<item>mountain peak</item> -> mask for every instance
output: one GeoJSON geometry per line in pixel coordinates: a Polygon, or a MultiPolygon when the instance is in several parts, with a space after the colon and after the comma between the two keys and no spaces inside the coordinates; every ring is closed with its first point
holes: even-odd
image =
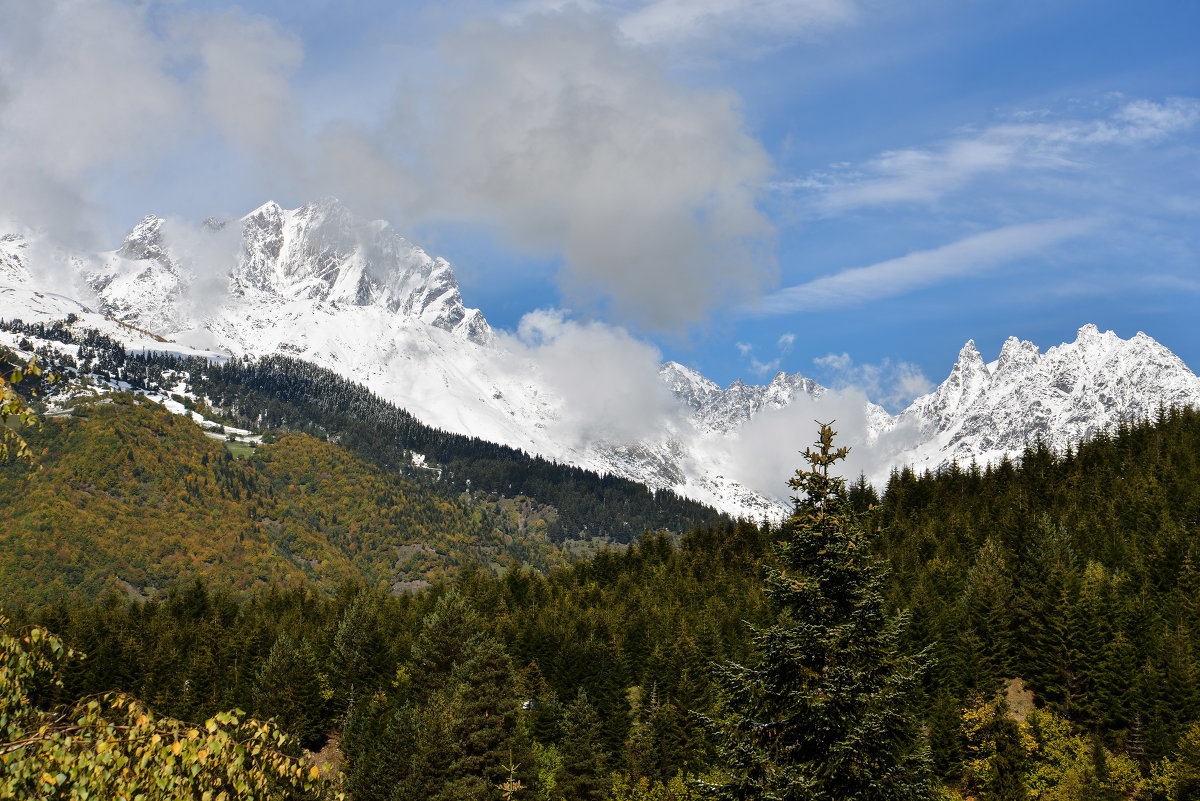
{"type": "Polygon", "coordinates": [[[153,214],[148,214],[136,225],[125,238],[117,253],[122,257],[133,260],[142,260],[146,259],[167,260],[167,255],[163,244],[162,231],[164,220],[153,214]]]}
{"type": "Polygon", "coordinates": [[[935,431],[945,431],[959,417],[984,393],[990,379],[988,368],[976,346],[974,340],[970,339],[961,348],[957,359],[945,381],[933,392],[915,400],[900,416],[921,420],[921,426],[935,431]]]}
{"type": "Polygon", "coordinates": [[[720,396],[722,391],[720,386],[693,369],[673,361],[669,361],[660,366],[659,377],[668,387],[676,398],[696,412],[715,397],[720,396]]]}
{"type": "Polygon", "coordinates": [[[395,232],[389,224],[357,218],[337,198],[323,198],[286,211],[271,201],[243,218],[243,251],[231,280],[235,293],[244,296],[263,293],[287,300],[300,300],[356,306],[375,306],[409,316],[480,343],[490,339],[490,329],[479,310],[465,308],[454,272],[446,260],[433,257],[395,232]]]}
{"type": "Polygon", "coordinates": [[[951,375],[967,376],[980,375],[986,376],[989,371],[973,339],[969,339],[960,350],[955,364],[951,371],[951,375]]]}
{"type": "Polygon", "coordinates": [[[242,219],[244,221],[253,218],[275,218],[280,216],[284,212],[279,204],[272,200],[268,201],[245,215],[242,219]]]}
{"type": "Polygon", "coordinates": [[[1010,336],[1005,342],[1002,347],[997,366],[997,374],[1007,374],[1012,371],[1036,363],[1040,356],[1040,350],[1035,344],[1029,341],[1023,341],[1014,336],[1010,336]]]}
{"type": "Polygon", "coordinates": [[[301,208],[302,211],[330,214],[334,214],[349,213],[344,204],[337,198],[333,196],[325,196],[306,202],[301,208]]]}

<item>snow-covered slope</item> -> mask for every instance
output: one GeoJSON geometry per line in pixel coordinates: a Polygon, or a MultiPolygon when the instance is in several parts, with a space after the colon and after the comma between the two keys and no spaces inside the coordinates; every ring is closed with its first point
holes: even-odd
{"type": "Polygon", "coordinates": [[[996,363],[986,364],[972,341],[964,346],[945,383],[895,416],[857,395],[834,392],[799,374],[778,373],[766,386],[735,382],[725,389],[678,362],[603,388],[615,398],[634,397],[655,410],[647,426],[612,425],[589,418],[608,403],[573,392],[572,381],[590,365],[566,365],[576,354],[548,354],[511,333],[492,331],[480,311],[465,307],[452,268],[397,234],[388,223],[360,221],[335,200],[324,200],[290,211],[270,202],[233,223],[208,222],[198,231],[181,231],[154,215],[142,219],[116,251],[79,257],[31,247],[31,234],[0,235],[0,316],[50,320],[73,315],[136,348],[243,356],[282,353],[309,360],[358,381],[432,425],[511,445],[549,458],[671,489],[739,515],[779,515],[785,508],[786,466],[756,480],[747,449],[783,449],[791,460],[808,439],[782,441],[768,424],[793,432],[811,423],[810,410],[836,409],[844,427],[871,478],[884,481],[891,466],[910,464],[920,468],[1018,455],[1036,437],[1059,449],[1125,418],[1152,415],[1160,405],[1200,404],[1200,382],[1176,356],[1143,333],[1127,341],[1085,325],[1075,341],[1041,352],[1031,343],[1009,339],[996,363]],[[91,295],[79,295],[61,276],[70,270],[91,295]],[[801,406],[806,415],[789,422],[788,411],[801,406]],[[577,408],[581,399],[594,402],[590,409],[577,408]]]}

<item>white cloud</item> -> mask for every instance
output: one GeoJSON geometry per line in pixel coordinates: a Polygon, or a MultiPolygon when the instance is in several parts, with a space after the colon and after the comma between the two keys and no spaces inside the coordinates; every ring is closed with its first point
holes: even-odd
{"type": "Polygon", "coordinates": [[[735,344],[741,357],[746,361],[751,372],[760,377],[779,371],[782,363],[782,357],[792,350],[796,337],[791,333],[785,333],[779,337],[776,343],[778,354],[775,358],[765,361],[758,359],[754,352],[754,345],[740,341],[735,344]]]}
{"type": "Polygon", "coordinates": [[[610,25],[578,12],[526,18],[517,26],[482,21],[444,43],[443,50],[450,72],[431,99],[423,152],[430,169],[427,217],[460,219],[490,225],[519,247],[564,258],[561,287],[577,305],[604,298],[617,317],[662,329],[682,328],[702,318],[713,307],[752,296],[773,278],[772,227],[756,206],[757,194],[772,166],[763,149],[745,130],[736,97],[728,92],[691,90],[668,79],[658,61],[622,46],[610,25]]]}
{"type": "Polygon", "coordinates": [[[623,329],[598,322],[583,323],[567,320],[560,310],[538,310],[522,317],[516,337],[502,337],[503,344],[515,358],[514,364],[531,364],[553,395],[561,400],[555,434],[578,448],[599,442],[625,443],[658,437],[682,412],[658,374],[663,357],[655,347],[637,339],[623,329]]]}
{"type": "Polygon", "coordinates": [[[235,8],[210,15],[189,14],[175,21],[174,41],[195,54],[201,66],[195,79],[204,117],[231,141],[253,148],[279,148],[285,132],[298,126],[300,113],[289,80],[302,61],[303,51],[300,42],[266,18],[251,16],[235,8]]]}
{"type": "Polygon", "coordinates": [[[903,294],[919,288],[970,275],[977,275],[1011,260],[1035,254],[1061,242],[1083,235],[1096,226],[1095,220],[1056,220],[1010,226],[970,236],[956,242],[933,249],[915,252],[869,266],[849,269],[799,285],[785,288],[765,298],[757,305],[747,310],[754,314],[774,315],[845,307],[903,294]]]}
{"type": "Polygon", "coordinates": [[[40,3],[0,0],[0,157],[0,211],[73,244],[91,244],[102,185],[116,175],[147,181],[165,160],[214,131],[240,145],[276,146],[292,100],[285,76],[299,62],[299,46],[265,20],[235,11],[170,18],[164,26],[156,26],[145,7],[101,0],[49,0],[40,3]]]}
{"type": "Polygon", "coordinates": [[[172,54],[162,41],[147,30],[142,12],[126,5],[101,1],[77,3],[56,2],[30,3],[11,0],[0,4],[0,141],[0,202],[4,210],[33,227],[52,226],[64,238],[77,239],[90,233],[83,223],[94,209],[94,199],[87,189],[91,171],[119,162],[127,165],[163,154],[170,140],[182,133],[187,106],[186,94],[168,72],[172,54]]]}
{"type": "Polygon", "coordinates": [[[756,358],[752,358],[750,362],[750,369],[757,375],[761,377],[777,372],[780,368],[781,360],[776,358],[766,362],[762,362],[756,358]]]}
{"type": "Polygon", "coordinates": [[[804,192],[808,203],[820,213],[835,214],[859,208],[910,203],[931,203],[966,187],[984,175],[1043,170],[1076,170],[1086,167],[1087,160],[1098,149],[1108,147],[1131,147],[1152,143],[1193,128],[1200,122],[1200,99],[1173,98],[1160,103],[1144,99],[1125,101],[1100,119],[1061,119],[1047,113],[1018,114],[1013,120],[978,130],[967,130],[935,146],[887,151],[862,165],[836,165],[825,171],[775,185],[780,190],[804,192]]]}
{"type": "Polygon", "coordinates": [[[637,4],[620,18],[620,27],[623,33],[636,42],[656,45],[702,47],[731,55],[752,56],[767,48],[798,39],[806,39],[829,30],[856,22],[860,17],[859,4],[853,0],[719,0],[654,0],[637,4]]]}
{"type": "Polygon", "coordinates": [[[801,453],[814,442],[817,430],[815,421],[833,422],[840,443],[850,447],[848,459],[834,467],[837,474],[853,481],[861,473],[881,488],[886,481],[894,456],[916,444],[921,436],[914,425],[905,422],[884,432],[870,433],[871,420],[867,416],[867,397],[860,388],[848,387],[840,390],[832,390],[815,399],[800,395],[784,408],[764,408],[740,429],[735,438],[714,438],[696,441],[695,446],[709,463],[726,465],[726,475],[767,496],[783,499],[789,497],[786,481],[802,463],[801,453]]]}
{"type": "Polygon", "coordinates": [[[203,173],[199,153],[218,158],[217,173],[233,181],[241,162],[267,179],[264,196],[339,196],[360,213],[389,218],[405,228],[424,221],[485,225],[518,249],[562,260],[560,285],[575,306],[595,306],[645,328],[679,331],[703,319],[712,309],[753,297],[774,280],[773,228],[756,203],[772,165],[763,147],[747,132],[735,93],[692,88],[671,78],[664,63],[627,42],[610,19],[576,10],[526,16],[514,22],[478,21],[445,38],[419,87],[400,92],[408,77],[378,76],[397,86],[395,112],[362,116],[387,120],[376,127],[345,120],[326,125],[310,124],[292,78],[303,56],[301,45],[274,22],[235,10],[206,13],[155,9],[155,14],[106,0],[50,0],[42,5],[0,0],[0,211],[57,232],[95,213],[102,190],[139,172],[147,184],[166,161],[179,160],[188,174],[203,173]]]}
{"type": "Polygon", "coordinates": [[[183,312],[190,319],[197,321],[206,317],[220,307],[228,298],[230,267],[235,264],[243,246],[241,227],[235,223],[219,227],[203,226],[198,228],[189,221],[169,216],[163,222],[160,232],[165,248],[190,277],[189,290],[185,298],[183,312]]]}

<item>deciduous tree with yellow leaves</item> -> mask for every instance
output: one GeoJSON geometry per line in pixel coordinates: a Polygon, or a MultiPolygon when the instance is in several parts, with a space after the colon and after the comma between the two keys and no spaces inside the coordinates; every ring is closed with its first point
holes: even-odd
{"type": "Polygon", "coordinates": [[[0,798],[119,799],[162,801],[169,799],[317,799],[333,793],[318,769],[289,754],[291,740],[273,724],[246,719],[239,710],[217,714],[201,725],[155,716],[145,705],[119,691],[85,699],[65,708],[48,709],[38,702],[45,689],[58,683],[57,670],[63,660],[80,657],[47,630],[37,627],[11,633],[8,619],[0,616],[0,798]]]}

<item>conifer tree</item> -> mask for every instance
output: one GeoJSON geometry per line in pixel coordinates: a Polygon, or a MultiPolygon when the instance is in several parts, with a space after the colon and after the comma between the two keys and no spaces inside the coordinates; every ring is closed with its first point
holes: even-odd
{"type": "Polygon", "coordinates": [[[258,671],[254,698],[255,712],[260,717],[273,719],[281,728],[294,736],[305,746],[313,746],[320,740],[324,725],[322,686],[316,659],[309,644],[305,641],[298,642],[284,629],[271,648],[265,661],[258,671]]]}
{"type": "Polygon", "coordinates": [[[903,656],[898,645],[904,616],[889,619],[884,613],[881,589],[887,571],[870,552],[870,538],[850,504],[844,480],[830,475],[830,468],[849,451],[833,445],[834,429],[820,423],[818,442],[802,454],[809,465],[788,482],[796,492],[794,512],[777,547],[778,566],[769,571],[766,591],[778,609],[777,624],[754,633],[756,660],[748,665],[729,664],[719,670],[727,689],[730,714],[717,725],[729,774],[717,793],[723,799],[824,800],[832,801],[926,799],[931,794],[930,757],[913,710],[920,677],[927,668],[927,656],[903,656]]]}
{"type": "Polygon", "coordinates": [[[562,766],[556,781],[556,787],[563,798],[575,801],[598,801],[605,796],[605,782],[608,763],[608,755],[603,746],[602,732],[600,720],[585,691],[580,689],[575,699],[567,708],[564,723],[564,734],[560,750],[562,755],[562,766]]]}

